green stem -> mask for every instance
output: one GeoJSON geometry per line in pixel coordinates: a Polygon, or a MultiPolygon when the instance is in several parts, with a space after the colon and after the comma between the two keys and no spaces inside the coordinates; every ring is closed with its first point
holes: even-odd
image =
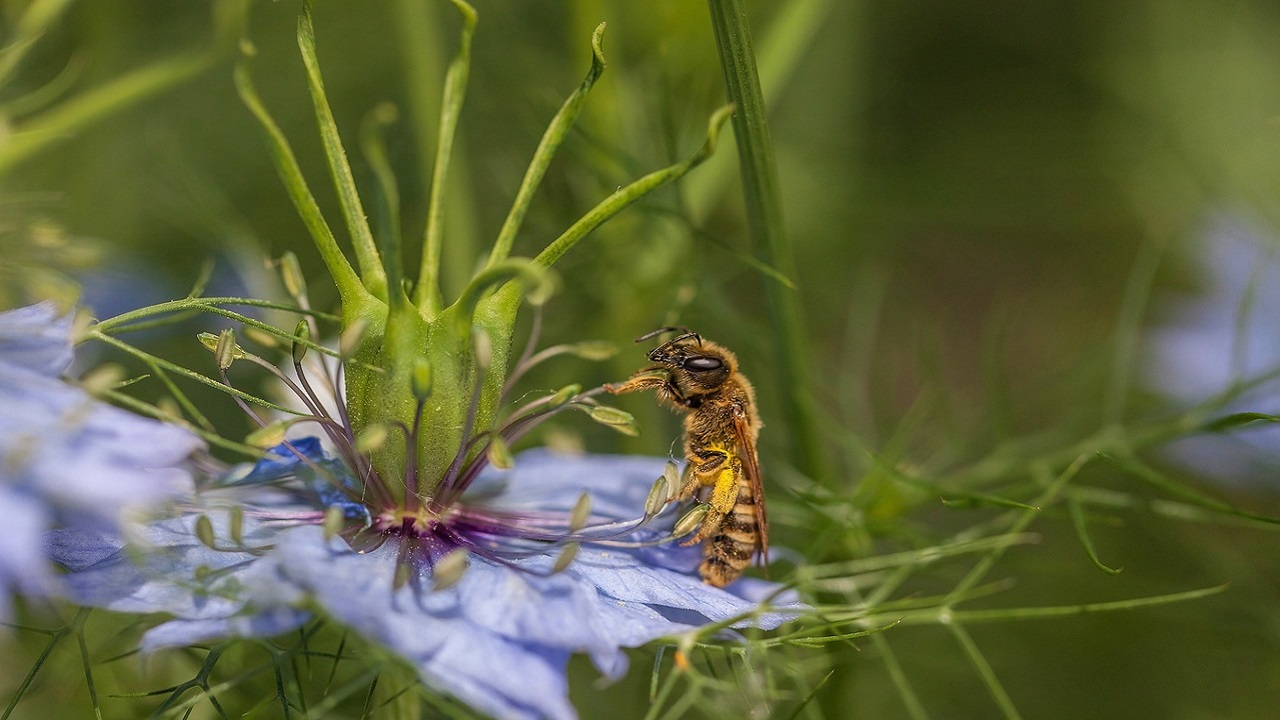
{"type": "Polygon", "coordinates": [[[313,0],[307,0],[298,22],[297,39],[306,71],[311,96],[328,165],[348,231],[350,235],[364,285],[373,296],[386,300],[387,280],[377,249],[331,109],[328,102],[319,68],[312,17],[313,0]]]}
{"type": "MultiPolygon", "coordinates": [[[[757,259],[794,281],[796,272],[793,254],[785,232],[765,105],[758,76],[748,20],[741,0],[709,0],[709,8],[729,98],[738,108],[733,120],[749,226],[757,259]]],[[[770,316],[780,354],[778,367],[781,396],[786,399],[784,414],[797,469],[813,478],[823,478],[823,462],[808,367],[809,345],[798,295],[778,282],[767,282],[764,288],[770,316]]]]}
{"type": "Polygon", "coordinates": [[[446,73],[437,145],[418,281],[415,288],[414,301],[429,322],[441,312],[443,305],[440,284],[440,263],[443,240],[443,218],[448,169],[457,127],[469,77],[471,43],[477,19],[474,9],[462,0],[451,0],[462,17],[462,27],[459,48],[446,73]]]}
{"type": "Polygon", "coordinates": [[[597,227],[652,191],[678,179],[703,162],[713,153],[717,143],[720,128],[733,110],[732,106],[725,106],[718,110],[711,118],[705,143],[694,155],[684,161],[651,173],[615,192],[595,206],[550,244],[535,258],[535,262],[550,267],[583,238],[597,227]]]}
{"type": "Polygon", "coordinates": [[[492,267],[508,257],[516,235],[531,203],[533,197],[555,153],[572,127],[589,92],[606,67],[601,45],[605,24],[600,22],[591,38],[592,54],[592,64],[584,80],[565,102],[547,127],[530,163],[489,257],[486,267],[492,267]]]}
{"type": "MultiPolygon", "coordinates": [[[[246,59],[242,58],[234,73],[234,82],[242,101],[259,122],[264,132],[278,173],[300,217],[307,228],[343,300],[344,316],[348,316],[373,298],[342,252],[309,187],[287,138],[265,108],[252,83],[246,59]]],[[[247,42],[242,46],[246,54],[252,54],[253,48],[247,42]]]]}

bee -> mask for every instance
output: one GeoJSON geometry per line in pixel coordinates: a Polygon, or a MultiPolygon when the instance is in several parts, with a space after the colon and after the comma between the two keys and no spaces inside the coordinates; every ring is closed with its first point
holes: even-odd
{"type": "Polygon", "coordinates": [[[737,359],[732,352],[683,327],[664,327],[635,339],[638,343],[672,331],[678,334],[647,353],[652,364],[637,371],[626,382],[604,385],[607,392],[618,394],[654,389],[660,403],[685,414],[684,422],[684,452],[688,463],[681,488],[674,499],[683,500],[702,494],[709,508],[695,535],[685,544],[704,543],[700,575],[709,584],[720,588],[735,580],[758,553],[767,566],[768,524],[756,446],[761,425],[751,383],[738,369],[737,359]]]}

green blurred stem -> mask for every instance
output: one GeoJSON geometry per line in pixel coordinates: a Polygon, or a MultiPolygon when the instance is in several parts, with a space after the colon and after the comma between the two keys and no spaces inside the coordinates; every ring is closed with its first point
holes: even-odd
{"type": "Polygon", "coordinates": [[[298,21],[297,40],[307,74],[308,84],[330,173],[353,246],[364,286],[375,297],[385,300],[387,296],[387,279],[354,179],[325,91],[316,53],[314,27],[312,19],[313,0],[307,0],[298,21]]]}
{"type": "Polygon", "coordinates": [[[440,284],[440,267],[443,238],[443,218],[448,168],[469,77],[471,43],[477,21],[476,10],[461,0],[451,0],[462,17],[462,25],[459,48],[446,73],[437,144],[423,244],[421,263],[413,300],[428,321],[439,315],[443,307],[440,284]]]}
{"type": "MultiPolygon", "coordinates": [[[[783,276],[795,280],[796,272],[793,254],[785,232],[765,105],[760,85],[748,21],[741,0],[709,0],[708,4],[725,77],[728,97],[737,107],[733,123],[738,152],[749,225],[756,257],[765,265],[774,268],[783,276]]],[[[785,424],[797,470],[820,480],[824,474],[815,409],[808,372],[809,345],[798,294],[777,282],[766,282],[764,289],[773,328],[780,354],[778,368],[784,406],[785,424]]]]}
{"type": "Polygon", "coordinates": [[[135,71],[101,86],[77,95],[54,108],[18,125],[0,147],[0,176],[8,172],[15,166],[55,143],[66,139],[91,123],[192,78],[209,67],[217,56],[210,52],[200,52],[167,60],[135,71]]]}

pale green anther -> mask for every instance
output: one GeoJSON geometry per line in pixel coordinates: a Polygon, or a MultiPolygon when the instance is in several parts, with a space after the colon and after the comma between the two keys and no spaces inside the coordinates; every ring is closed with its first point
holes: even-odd
{"type": "Polygon", "coordinates": [[[514,466],[514,458],[508,445],[504,439],[500,436],[494,435],[488,446],[486,454],[489,464],[495,468],[500,469],[509,469],[514,466]]]}
{"type": "Polygon", "coordinates": [[[483,328],[477,326],[473,328],[472,334],[474,353],[477,366],[481,370],[487,370],[492,361],[493,353],[492,341],[488,334],[483,328]]]}
{"type": "Polygon", "coordinates": [[[306,280],[297,257],[293,252],[289,250],[280,259],[280,269],[281,277],[288,295],[296,300],[304,298],[307,292],[306,280]]]}
{"type": "Polygon", "coordinates": [[[699,504],[691,509],[677,521],[673,529],[672,536],[678,538],[688,535],[695,531],[702,523],[710,509],[709,505],[703,504],[699,504]]]}
{"type": "Polygon", "coordinates": [[[550,397],[547,404],[551,408],[557,408],[562,406],[569,402],[580,393],[582,388],[580,384],[571,384],[562,388],[550,397]]]}
{"type": "Polygon", "coordinates": [[[195,527],[195,533],[197,538],[201,543],[210,548],[217,549],[215,531],[211,520],[205,515],[200,515],[197,519],[195,527]]]}
{"type": "Polygon", "coordinates": [[[431,396],[433,379],[431,362],[425,357],[414,357],[411,378],[411,390],[417,402],[424,402],[431,396]]]}
{"type": "Polygon", "coordinates": [[[308,350],[308,343],[311,339],[310,332],[310,325],[304,320],[300,320],[295,328],[291,346],[291,352],[294,363],[300,364],[305,357],[308,350]]]}
{"type": "Polygon", "coordinates": [[[674,497],[678,491],[681,485],[681,474],[677,466],[674,462],[668,461],[664,468],[663,478],[666,484],[666,490],[665,499],[669,499],[674,497]]]}
{"type": "Polygon", "coordinates": [[[80,383],[81,387],[92,396],[99,397],[118,386],[124,377],[124,370],[117,364],[106,364],[93,369],[81,378],[80,383]]]}
{"type": "Polygon", "coordinates": [[[336,536],[344,529],[346,519],[342,508],[336,505],[332,505],[326,508],[323,524],[323,531],[325,539],[328,540],[336,536]]]}
{"type": "Polygon", "coordinates": [[[229,513],[229,536],[232,542],[237,546],[243,546],[244,509],[239,506],[234,506],[229,513]]]}
{"type": "Polygon", "coordinates": [[[214,351],[217,364],[220,370],[227,370],[236,359],[243,357],[243,353],[236,342],[235,333],[232,328],[226,328],[219,335],[214,351]]]}
{"type": "Polygon", "coordinates": [[[245,444],[264,449],[274,447],[285,440],[289,423],[285,421],[277,421],[258,428],[246,435],[245,444]]]}
{"type": "Polygon", "coordinates": [[[590,340],[575,343],[570,346],[570,352],[574,355],[590,361],[602,361],[614,357],[618,351],[617,346],[612,342],[601,340],[590,340]]]}
{"type": "Polygon", "coordinates": [[[180,405],[175,399],[169,396],[164,396],[157,401],[156,405],[160,418],[172,422],[182,420],[183,417],[180,405]]]}
{"type": "MultiPolygon", "coordinates": [[[[199,341],[205,348],[214,353],[217,358],[222,351],[223,335],[216,335],[206,332],[201,332],[196,336],[199,341]]],[[[234,341],[234,332],[229,329],[223,333],[232,332],[231,344],[232,360],[244,358],[245,352],[234,341]]],[[[219,360],[219,367],[224,368],[219,360]]]]}
{"type": "Polygon", "coordinates": [[[556,560],[551,570],[552,575],[562,572],[569,567],[576,558],[580,547],[579,543],[571,543],[564,546],[556,560]]]}
{"type": "Polygon", "coordinates": [[[357,317],[343,332],[339,340],[339,354],[341,359],[345,360],[351,358],[363,342],[368,326],[368,321],[363,317],[357,317]]]}
{"type": "Polygon", "coordinates": [[[462,548],[457,548],[446,554],[435,562],[433,570],[433,590],[443,590],[457,584],[469,566],[468,552],[462,548]]]}
{"type": "Polygon", "coordinates": [[[589,495],[582,492],[569,516],[569,533],[575,533],[585,526],[590,515],[592,503],[589,495]]]}
{"type": "Polygon", "coordinates": [[[369,454],[382,448],[385,444],[389,435],[387,425],[379,423],[364,428],[355,438],[355,447],[357,451],[363,454],[369,454]]]}
{"type": "Polygon", "coordinates": [[[591,418],[596,422],[607,426],[625,435],[634,436],[639,434],[635,424],[634,418],[630,413],[610,406],[598,405],[591,408],[589,412],[591,418]]]}
{"type": "Polygon", "coordinates": [[[406,586],[409,582],[411,569],[408,563],[398,563],[395,568],[395,573],[393,579],[393,589],[398,590],[406,586]]]}
{"type": "Polygon", "coordinates": [[[280,346],[280,339],[276,336],[269,333],[259,328],[251,326],[247,326],[242,329],[246,337],[255,343],[261,346],[274,349],[280,346]]]}
{"type": "Polygon", "coordinates": [[[659,477],[652,486],[645,503],[644,512],[646,517],[651,517],[656,515],[661,511],[665,504],[668,497],[668,480],[664,477],[659,477]]]}
{"type": "Polygon", "coordinates": [[[193,574],[195,579],[199,582],[203,582],[213,575],[213,571],[209,566],[201,564],[196,567],[193,574]]]}

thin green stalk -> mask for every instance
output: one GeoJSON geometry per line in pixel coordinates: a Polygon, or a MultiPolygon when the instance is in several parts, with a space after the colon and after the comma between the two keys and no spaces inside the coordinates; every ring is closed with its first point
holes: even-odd
{"type": "MultiPolygon", "coordinates": [[[[749,227],[756,256],[762,263],[794,281],[796,277],[794,257],[785,231],[765,105],[757,71],[748,20],[741,0],[709,0],[710,13],[725,77],[728,99],[738,107],[733,121],[749,227]]],[[[784,421],[797,469],[811,477],[821,480],[825,475],[807,361],[811,355],[799,295],[778,282],[766,282],[764,289],[771,321],[779,350],[778,373],[784,404],[784,421]]]]}
{"type": "Polygon", "coordinates": [[[313,0],[307,0],[298,21],[297,40],[304,64],[320,135],[331,175],[355,253],[365,287],[375,297],[385,300],[387,296],[387,280],[379,255],[329,103],[325,92],[316,52],[314,26],[312,19],[313,0]]]}
{"type": "Polygon", "coordinates": [[[17,125],[9,133],[0,149],[0,176],[46,148],[69,137],[91,123],[190,79],[210,67],[216,56],[213,52],[204,51],[175,58],[136,70],[103,85],[77,95],[53,108],[17,125]]]}
{"type": "Polygon", "coordinates": [[[292,415],[303,415],[300,412],[252,395],[166,360],[156,357],[103,333],[90,332],[89,336],[134,356],[154,366],[221,391],[251,403],[273,410],[292,415]]]}
{"type": "Polygon", "coordinates": [[[424,232],[422,257],[413,301],[428,321],[436,317],[443,307],[440,283],[440,265],[443,240],[443,219],[448,169],[459,119],[469,77],[471,43],[477,21],[476,11],[463,0],[450,0],[463,18],[459,48],[446,73],[434,168],[432,177],[426,226],[424,232]]]}
{"type": "Polygon", "coordinates": [[[678,179],[700,164],[714,152],[721,127],[733,110],[732,106],[726,106],[715,112],[710,120],[705,144],[694,155],[684,161],[651,173],[616,191],[589,211],[535,257],[534,261],[549,268],[583,238],[597,227],[652,191],[678,179]]]}
{"type": "Polygon", "coordinates": [[[555,153],[572,127],[589,92],[606,67],[601,45],[605,24],[601,22],[596,28],[591,38],[592,64],[581,84],[566,100],[547,127],[530,163],[488,259],[487,267],[491,267],[508,257],[515,238],[540,183],[555,153]]]}
{"type": "Polygon", "coordinates": [[[1120,310],[1117,326],[1112,370],[1108,385],[1102,419],[1104,427],[1119,425],[1122,421],[1124,412],[1138,359],[1146,306],[1151,294],[1155,276],[1164,250],[1163,245],[1150,240],[1141,246],[1128,278],[1120,310]]]}
{"type": "Polygon", "coordinates": [[[967,655],[1007,720],[1021,720],[1021,716],[1008,693],[1000,682],[994,670],[970,635],[960,624],[953,622],[947,625],[967,655]]]}
{"type": "MultiPolygon", "coordinates": [[[[1081,455],[1055,478],[1045,489],[1036,500],[1033,508],[1020,511],[1016,520],[1012,523],[1007,532],[1011,535],[1021,534],[1042,512],[1044,508],[1054,502],[1067,483],[1076,476],[1082,467],[1092,459],[1093,455],[1081,455]]],[[[950,591],[944,604],[948,607],[962,599],[964,595],[985,577],[1007,550],[1007,546],[997,546],[981,559],[961,581],[950,591]]]]}
{"type": "Polygon", "coordinates": [[[883,633],[875,633],[870,636],[870,641],[875,648],[893,684],[904,704],[908,715],[913,720],[928,720],[928,714],[914,689],[911,685],[908,676],[899,662],[888,640],[883,633]]]}
{"type": "MultiPolygon", "coordinates": [[[[287,138],[267,111],[252,83],[246,58],[242,57],[234,72],[234,83],[242,101],[259,122],[268,142],[268,146],[278,173],[301,219],[308,230],[342,298],[344,314],[351,315],[358,312],[357,308],[374,299],[341,250],[309,187],[287,138]]],[[[246,57],[255,53],[246,40],[241,46],[246,57]]]]}
{"type": "Polygon", "coordinates": [[[5,38],[6,45],[0,53],[0,86],[5,86],[10,82],[11,76],[28,52],[49,27],[65,10],[72,0],[36,0],[28,5],[14,26],[10,37],[5,38]]]}

